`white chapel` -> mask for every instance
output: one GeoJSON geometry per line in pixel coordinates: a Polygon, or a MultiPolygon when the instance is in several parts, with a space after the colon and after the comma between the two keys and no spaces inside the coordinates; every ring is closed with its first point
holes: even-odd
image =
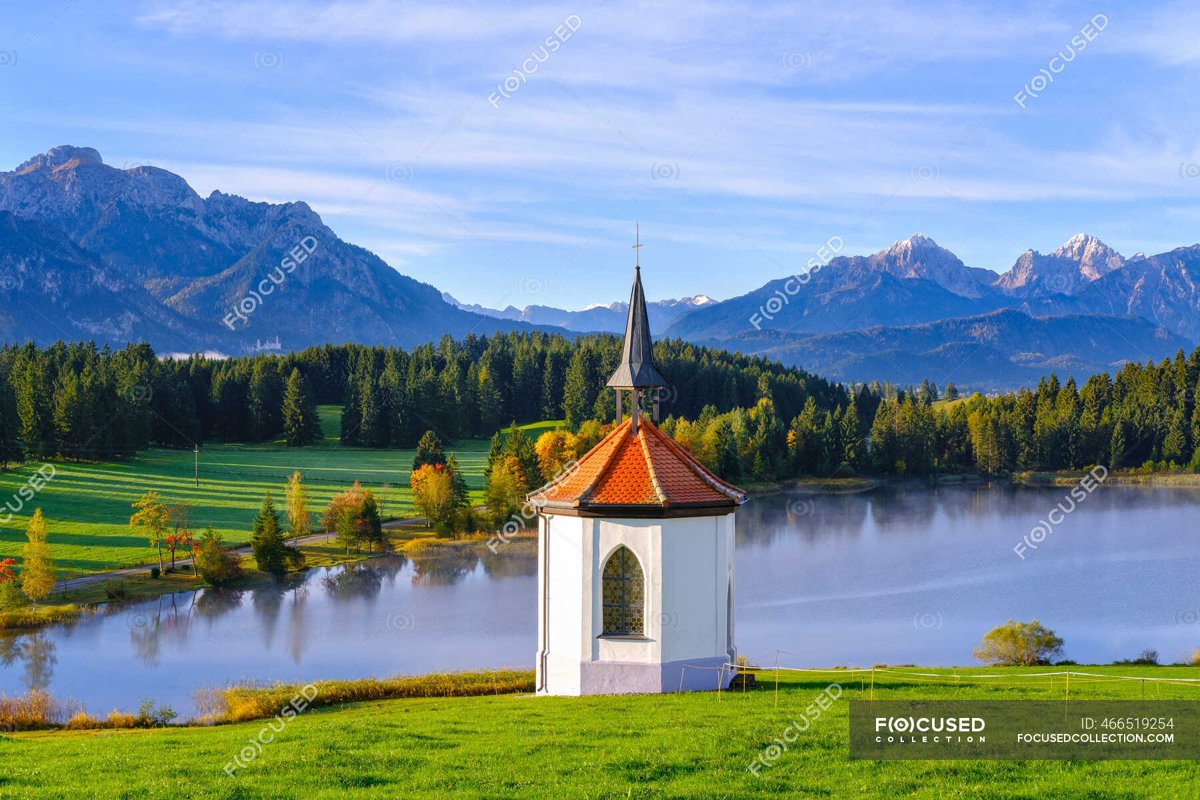
{"type": "Polygon", "coordinates": [[[734,643],[734,520],[745,494],[718,477],[657,427],[660,390],[669,385],[655,364],[639,266],[635,271],[621,361],[607,385],[617,392],[617,427],[564,474],[529,496],[539,511],[538,565],[539,602],[536,684],[539,695],[578,695],[673,692],[684,690],[714,690],[729,683],[736,654],[734,643]],[[622,394],[627,391],[633,395],[628,419],[622,414],[622,394]]]}

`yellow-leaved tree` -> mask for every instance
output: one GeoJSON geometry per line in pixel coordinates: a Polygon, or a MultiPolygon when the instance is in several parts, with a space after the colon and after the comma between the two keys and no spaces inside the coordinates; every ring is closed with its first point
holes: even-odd
{"type": "Polygon", "coordinates": [[[26,530],[27,542],[22,549],[22,568],[20,573],[21,587],[26,597],[35,602],[49,595],[56,583],[56,570],[50,552],[46,522],[40,508],[35,513],[26,530]]]}
{"type": "Polygon", "coordinates": [[[302,474],[296,470],[289,479],[286,488],[285,495],[289,529],[295,546],[300,538],[310,533],[310,517],[307,507],[307,493],[302,481],[302,474]]]}

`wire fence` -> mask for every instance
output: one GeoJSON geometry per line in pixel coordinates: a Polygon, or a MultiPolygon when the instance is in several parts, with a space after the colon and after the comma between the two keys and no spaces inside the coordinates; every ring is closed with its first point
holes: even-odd
{"type": "Polygon", "coordinates": [[[1055,689],[1061,685],[1064,701],[1070,701],[1073,685],[1077,691],[1094,684],[1140,683],[1142,700],[1146,699],[1146,687],[1181,686],[1200,689],[1200,677],[1163,677],[1136,675],[1124,675],[1076,670],[1050,670],[1020,673],[998,673],[960,672],[956,667],[947,672],[921,671],[917,668],[880,667],[860,668],[813,668],[791,667],[778,663],[778,657],[787,651],[777,651],[775,665],[767,667],[727,662],[719,666],[683,664],[680,677],[679,691],[683,691],[687,670],[713,672],[715,688],[720,699],[723,694],[748,690],[748,681],[743,679],[735,689],[727,679],[739,674],[774,679],[774,704],[778,707],[780,674],[806,675],[856,676],[860,679],[861,689],[868,699],[875,699],[876,682],[941,684],[958,688],[971,684],[1011,687],[1037,687],[1055,689]]]}

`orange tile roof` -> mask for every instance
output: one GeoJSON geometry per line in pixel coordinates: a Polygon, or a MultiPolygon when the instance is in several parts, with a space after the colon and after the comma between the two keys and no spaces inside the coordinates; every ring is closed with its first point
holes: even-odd
{"type": "Polygon", "coordinates": [[[636,436],[632,433],[632,419],[626,419],[563,475],[530,495],[530,502],[549,511],[568,510],[629,516],[641,514],[651,516],[677,509],[687,513],[727,513],[746,499],[744,493],[712,473],[684,448],[672,440],[649,420],[640,419],[636,436]]]}

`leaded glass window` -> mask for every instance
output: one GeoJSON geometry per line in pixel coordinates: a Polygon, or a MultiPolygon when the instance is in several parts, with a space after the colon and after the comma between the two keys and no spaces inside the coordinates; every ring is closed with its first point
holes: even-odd
{"type": "Polygon", "coordinates": [[[627,547],[621,546],[614,551],[604,566],[602,583],[603,635],[644,635],[644,578],[642,569],[635,555],[627,547]]]}

